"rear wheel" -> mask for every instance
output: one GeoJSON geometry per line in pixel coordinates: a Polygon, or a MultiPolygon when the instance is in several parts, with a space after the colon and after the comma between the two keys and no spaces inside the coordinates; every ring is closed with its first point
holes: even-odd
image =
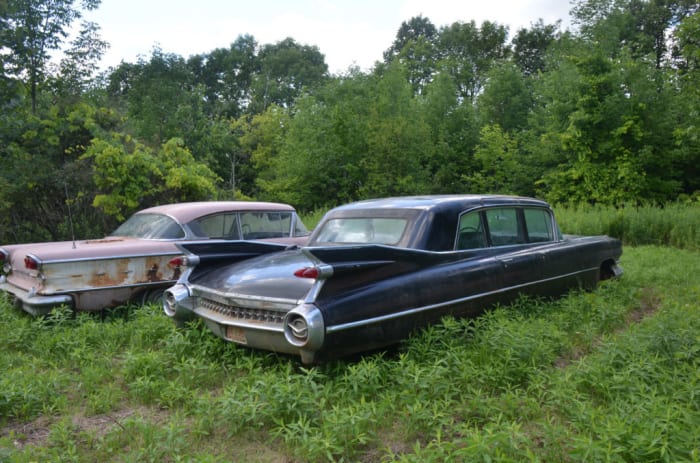
{"type": "Polygon", "coordinates": [[[612,264],[608,262],[606,262],[601,265],[601,267],[599,271],[599,281],[603,281],[606,280],[611,279],[616,276],[614,270],[613,272],[612,264]]]}
{"type": "Polygon", "coordinates": [[[153,304],[162,305],[165,288],[158,288],[156,289],[148,290],[143,293],[141,299],[141,304],[145,305],[146,304],[153,304]]]}

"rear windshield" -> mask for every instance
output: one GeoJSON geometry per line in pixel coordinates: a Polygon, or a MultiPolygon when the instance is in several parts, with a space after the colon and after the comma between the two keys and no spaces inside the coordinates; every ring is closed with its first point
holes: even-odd
{"type": "Polygon", "coordinates": [[[336,243],[340,244],[363,243],[394,245],[401,240],[407,224],[407,220],[403,218],[364,218],[345,218],[331,219],[324,223],[315,239],[314,243],[336,243]]]}
{"type": "Polygon", "coordinates": [[[174,220],[166,215],[149,213],[133,215],[113,232],[110,236],[114,236],[129,237],[145,239],[182,239],[186,236],[183,228],[174,220]]]}

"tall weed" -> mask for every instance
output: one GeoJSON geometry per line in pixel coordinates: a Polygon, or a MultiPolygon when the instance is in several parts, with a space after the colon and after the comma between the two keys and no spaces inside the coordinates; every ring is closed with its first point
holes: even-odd
{"type": "Polygon", "coordinates": [[[661,207],[648,205],[627,205],[623,207],[617,207],[598,205],[560,206],[554,207],[559,225],[564,233],[579,235],[608,235],[621,239],[625,245],[633,246],[650,245],[671,246],[685,249],[700,250],[700,203],[670,203],[661,207]]]}

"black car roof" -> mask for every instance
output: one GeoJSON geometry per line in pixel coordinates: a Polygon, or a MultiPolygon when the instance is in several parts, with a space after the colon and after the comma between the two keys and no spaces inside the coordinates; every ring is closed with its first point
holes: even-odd
{"type": "Polygon", "coordinates": [[[545,201],[526,197],[505,195],[425,195],[423,196],[410,196],[363,200],[337,207],[333,211],[344,211],[387,208],[388,209],[404,209],[427,210],[434,209],[443,210],[455,208],[462,210],[473,207],[502,205],[526,205],[550,207],[545,201]]]}

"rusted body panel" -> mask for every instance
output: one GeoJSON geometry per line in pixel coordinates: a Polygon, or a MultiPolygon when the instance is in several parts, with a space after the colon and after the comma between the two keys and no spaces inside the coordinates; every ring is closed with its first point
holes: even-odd
{"type": "MultiPolygon", "coordinates": [[[[148,243],[128,240],[105,240],[98,244],[94,242],[76,243],[76,248],[65,249],[66,243],[55,246],[28,247],[27,251],[40,262],[40,269],[32,270],[23,267],[24,254],[21,249],[14,249],[12,265],[15,270],[4,278],[0,288],[19,297],[24,292],[31,296],[49,296],[70,295],[70,304],[77,310],[98,310],[123,303],[148,290],[167,287],[180,277],[180,268],[169,265],[169,261],[180,253],[172,242],[148,243]],[[117,257],[106,257],[116,255],[126,245],[131,252],[117,257]],[[141,247],[145,254],[136,254],[141,247]]],[[[49,310],[54,305],[49,298],[46,310],[28,303],[22,308],[36,314],[49,310]]]]}

